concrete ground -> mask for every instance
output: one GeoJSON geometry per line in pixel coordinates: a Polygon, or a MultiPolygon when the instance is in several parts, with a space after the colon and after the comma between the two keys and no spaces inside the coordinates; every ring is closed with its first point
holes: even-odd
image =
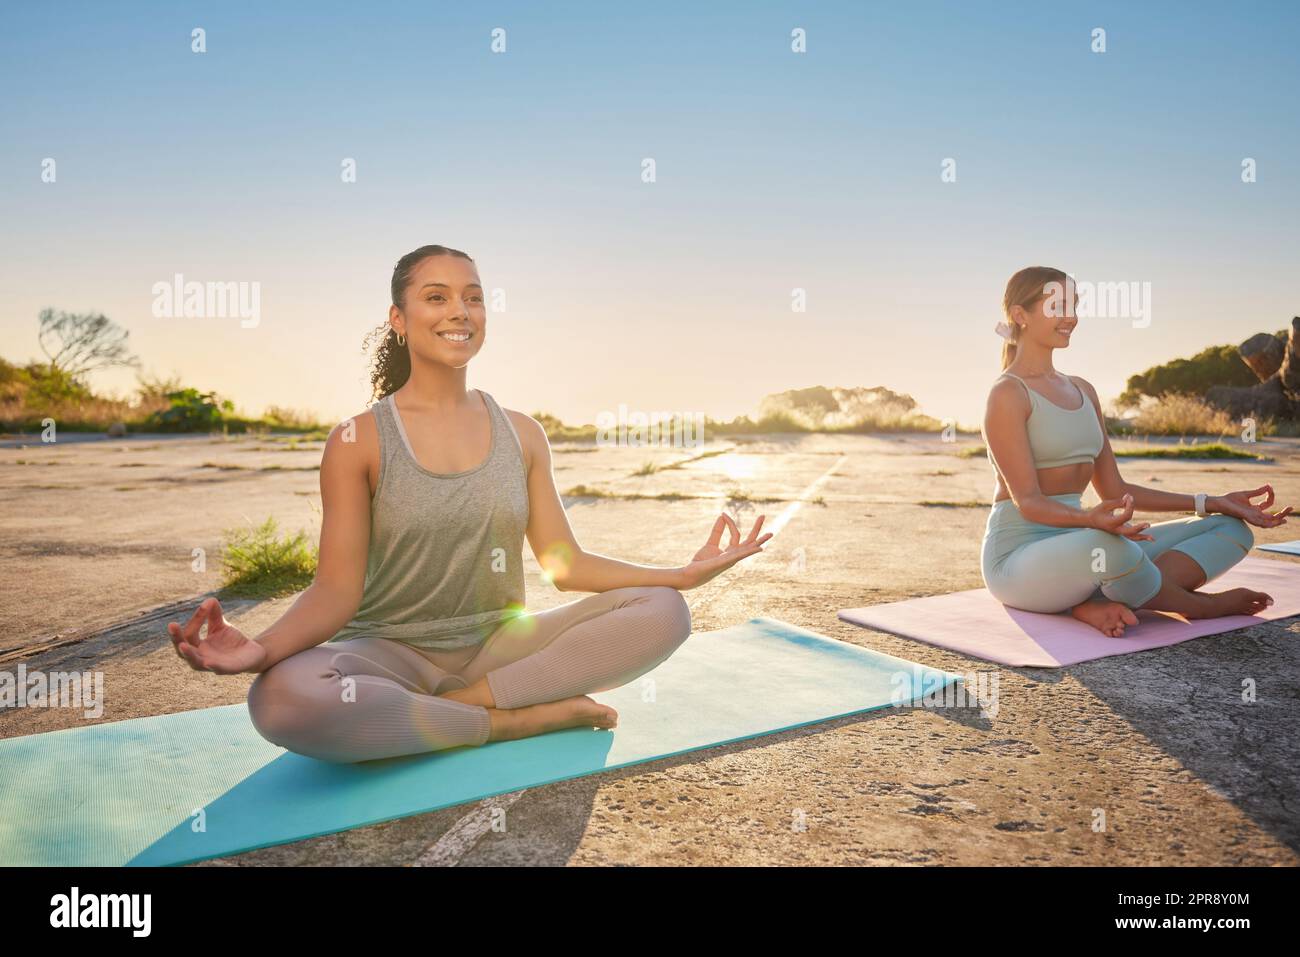
{"type": "MultiPolygon", "coordinates": [[[[1088,864],[1295,865],[1300,851],[1297,618],[1061,669],[1009,669],[838,621],[837,609],[981,586],[978,549],[994,484],[988,460],[959,455],[979,438],[908,434],[887,437],[802,435],[716,439],[704,450],[722,453],[688,461],[702,450],[556,447],[556,477],[562,491],[583,484],[611,497],[565,497],[571,521],[587,549],[648,564],[680,565],[702,544],[717,513],[737,491],[773,502],[735,503],[746,526],[760,510],[782,527],[763,554],[686,594],[698,632],[761,615],[958,673],[998,673],[998,708],[888,709],[198,865],[315,864],[1088,864]],[[1245,705],[1241,691],[1245,679],[1256,681],[1258,699],[1245,705]],[[492,808],[506,808],[505,832],[490,827],[492,808]],[[667,501],[628,498],[663,493],[702,497],[667,501]],[[647,461],[682,467],[633,475],[647,461]]],[[[126,440],[0,447],[0,669],[100,669],[106,678],[105,722],[241,702],[253,677],[195,673],[175,657],[164,624],[188,616],[200,596],[217,587],[221,530],[275,516],[283,529],[319,529],[318,442],[297,448],[262,439],[134,437],[126,440]]],[[[1126,479],[1170,490],[1219,492],[1273,483],[1281,504],[1300,503],[1300,443],[1293,439],[1256,443],[1270,463],[1120,459],[1126,479]]],[[[86,723],[77,710],[53,708],[0,711],[0,738],[86,723]]],[[[244,632],[255,635],[289,606],[292,600],[224,603],[244,632]]],[[[542,584],[529,552],[529,605],[540,609],[576,599],[542,584]]],[[[1256,532],[1260,544],[1300,537],[1294,524],[1256,532]]]]}

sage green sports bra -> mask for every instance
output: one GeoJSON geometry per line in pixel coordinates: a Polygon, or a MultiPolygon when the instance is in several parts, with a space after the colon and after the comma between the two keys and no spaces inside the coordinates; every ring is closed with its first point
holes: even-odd
{"type": "Polygon", "coordinates": [[[1008,372],[1003,374],[1019,380],[1031,397],[1032,411],[1025,424],[1036,470],[1093,461],[1103,448],[1104,438],[1094,407],[1079,387],[1075,386],[1080,395],[1081,405],[1073,410],[1064,409],[1030,388],[1020,377],[1008,372]]]}

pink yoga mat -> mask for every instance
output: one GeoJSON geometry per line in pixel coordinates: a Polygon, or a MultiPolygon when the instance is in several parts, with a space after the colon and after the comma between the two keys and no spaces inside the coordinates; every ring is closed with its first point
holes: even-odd
{"type": "Polygon", "coordinates": [[[1110,638],[1066,614],[1033,613],[1002,605],[985,588],[840,611],[838,617],[852,623],[935,645],[985,660],[1018,667],[1058,667],[1109,656],[1147,650],[1300,614],[1300,564],[1249,556],[1210,584],[1214,592],[1240,587],[1266,591],[1275,601],[1263,614],[1188,621],[1173,614],[1138,610],[1139,625],[1127,627],[1123,637],[1110,638]]]}

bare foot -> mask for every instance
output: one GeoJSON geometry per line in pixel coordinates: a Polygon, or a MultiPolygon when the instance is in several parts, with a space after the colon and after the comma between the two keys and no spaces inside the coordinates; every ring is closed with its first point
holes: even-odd
{"type": "Polygon", "coordinates": [[[1127,625],[1138,625],[1138,618],[1132,610],[1120,603],[1104,599],[1086,601],[1071,609],[1072,616],[1111,637],[1121,637],[1127,625]]]}
{"type": "Polygon", "coordinates": [[[438,696],[463,703],[481,706],[489,709],[494,707],[496,703],[492,700],[490,689],[485,679],[480,679],[472,685],[463,689],[453,689],[443,692],[438,696]]]}
{"type": "Polygon", "coordinates": [[[489,740],[511,740],[573,727],[593,727],[608,729],[616,727],[618,715],[615,709],[597,702],[584,694],[553,702],[547,702],[516,709],[490,709],[491,728],[489,740]]]}
{"type": "Polygon", "coordinates": [[[1273,604],[1273,599],[1268,594],[1244,588],[1237,588],[1217,593],[1199,593],[1206,601],[1206,614],[1195,616],[1208,618],[1235,615],[1255,615],[1273,604]]]}

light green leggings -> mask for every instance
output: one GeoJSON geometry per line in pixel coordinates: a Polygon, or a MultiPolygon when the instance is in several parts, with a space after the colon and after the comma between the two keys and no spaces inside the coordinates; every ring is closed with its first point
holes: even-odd
{"type": "MultiPolygon", "coordinates": [[[[1001,603],[1032,612],[1061,613],[1090,598],[1106,597],[1136,610],[1157,594],[1161,586],[1161,572],[1151,560],[1170,549],[1189,555],[1204,571],[1208,583],[1242,560],[1254,544],[1254,536],[1246,522],[1226,515],[1196,516],[1152,524],[1146,531],[1154,540],[1138,541],[1097,529],[1052,526],[1026,520],[1010,499],[995,503],[988,520],[982,546],[982,573],[987,588],[1001,603]]],[[[1047,496],[1074,507],[1081,507],[1081,493],[1047,496]]]]}

